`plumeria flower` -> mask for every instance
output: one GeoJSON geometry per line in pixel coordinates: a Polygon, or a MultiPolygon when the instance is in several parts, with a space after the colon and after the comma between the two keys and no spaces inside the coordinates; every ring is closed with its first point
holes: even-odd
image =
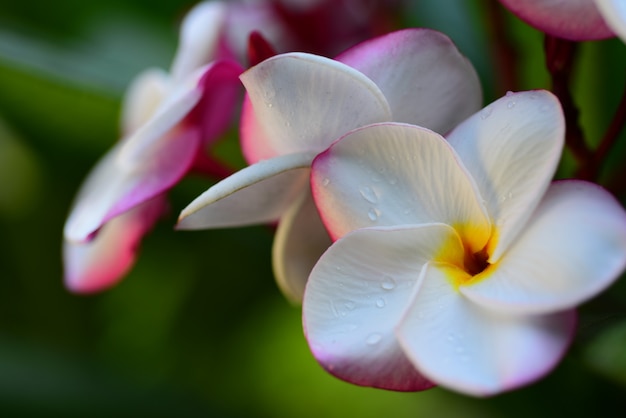
{"type": "Polygon", "coordinates": [[[613,282],[626,266],[626,212],[610,194],[594,184],[573,180],[550,183],[563,149],[564,120],[558,100],[548,92],[534,91],[507,95],[464,121],[445,138],[429,130],[407,124],[379,123],[351,131],[313,161],[311,177],[313,194],[323,220],[335,242],[314,267],[306,287],[303,304],[304,328],[313,354],[328,372],[355,384],[402,391],[423,390],[435,384],[472,395],[490,395],[532,382],[553,368],[566,351],[575,329],[575,307],[597,294],[613,282]]]}
{"type": "Polygon", "coordinates": [[[622,0],[596,0],[597,6],[609,27],[626,43],[626,3],[622,0]]]}
{"type": "Polygon", "coordinates": [[[355,128],[376,122],[395,121],[421,124],[439,132],[446,132],[480,107],[481,97],[479,82],[473,67],[458,51],[448,38],[438,32],[422,29],[411,29],[392,33],[360,44],[333,60],[310,54],[294,53],[275,56],[248,70],[241,77],[249,98],[244,104],[241,126],[241,139],[244,156],[251,165],[211,187],[182,211],[178,227],[182,229],[240,226],[261,223],[279,222],[273,249],[273,266],[279,286],[290,299],[297,302],[301,300],[305,283],[311,268],[330,242],[312,201],[308,180],[310,165],[314,157],[341,136],[355,128]]]}
{"type": "Polygon", "coordinates": [[[126,273],[133,263],[140,240],[167,208],[162,194],[178,182],[204,154],[206,146],[216,139],[230,122],[239,87],[238,75],[243,71],[240,65],[230,60],[220,60],[209,63],[218,53],[219,26],[223,20],[224,8],[220,3],[202,3],[192,10],[182,24],[180,45],[169,74],[157,69],[150,69],[139,75],[128,91],[123,108],[123,138],[103,157],[90,174],[79,192],[64,229],[64,257],[66,286],[74,292],[94,292],[113,285],[126,273]]]}
{"type": "Polygon", "coordinates": [[[561,38],[576,41],[605,39],[615,35],[606,23],[596,4],[603,0],[499,0],[503,5],[525,22],[538,29],[551,35],[561,38]]]}

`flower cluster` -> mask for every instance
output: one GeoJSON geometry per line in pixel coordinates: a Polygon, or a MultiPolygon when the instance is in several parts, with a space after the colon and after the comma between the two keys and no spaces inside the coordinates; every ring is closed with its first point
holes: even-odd
{"type": "MultiPolygon", "coordinates": [[[[192,169],[203,169],[224,177],[181,211],[177,229],[198,229],[277,223],[272,255],[277,284],[290,301],[303,304],[303,327],[314,357],[331,374],[355,384],[400,391],[416,391],[439,385],[477,396],[496,394],[534,381],[555,367],[572,340],[576,326],[575,308],[610,286],[626,268],[626,211],[611,194],[596,184],[578,179],[553,181],[566,141],[567,117],[557,96],[544,90],[509,93],[483,108],[479,79],[472,65],[443,33],[414,27],[370,38],[331,58],[302,51],[277,54],[273,51],[300,47],[308,32],[294,30],[294,16],[327,16],[332,3],[319,0],[300,10],[289,2],[201,3],[184,19],[179,50],[169,74],[153,69],[137,78],[124,104],[124,138],[99,163],[84,185],[65,227],[65,256],[68,288],[80,292],[96,291],[116,283],[133,263],[138,242],[165,210],[165,193],[192,169]],[[233,119],[233,113],[239,114],[241,149],[249,166],[228,176],[206,152],[233,119]],[[259,24],[249,43],[241,22],[248,18],[259,24]],[[235,112],[240,80],[246,93],[239,112],[235,112]],[[253,66],[244,71],[246,52],[253,66]]],[[[558,2],[501,0],[511,11],[551,36],[573,40],[625,36],[626,9],[614,0],[558,2]]],[[[351,43],[366,25],[359,19],[322,44],[317,36],[314,48],[332,51],[326,44],[351,43]]]]}

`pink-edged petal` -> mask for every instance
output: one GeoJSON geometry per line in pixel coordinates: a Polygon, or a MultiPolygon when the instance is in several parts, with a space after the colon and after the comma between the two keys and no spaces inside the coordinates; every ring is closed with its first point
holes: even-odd
{"type": "Polygon", "coordinates": [[[456,151],[477,184],[497,231],[497,237],[490,242],[489,253],[492,264],[498,260],[517,236],[548,187],[559,162],[564,141],[565,127],[563,113],[557,98],[547,91],[531,91],[518,93],[510,93],[490,105],[464,122],[448,135],[447,140],[456,151]]]}
{"type": "Polygon", "coordinates": [[[199,145],[199,136],[197,130],[181,130],[175,129],[167,133],[148,151],[142,164],[131,164],[119,155],[126,144],[121,141],[102,158],[81,187],[74,206],[65,225],[64,234],[67,240],[78,243],[85,243],[104,223],[163,192],[171,187],[187,172],[199,145]]]}
{"type": "MultiPolygon", "coordinates": [[[[243,148],[253,141],[270,141],[262,145],[255,144],[254,149],[263,152],[254,156],[249,148],[244,150],[247,159],[254,162],[274,156],[296,152],[309,151],[321,152],[335,140],[352,129],[371,123],[391,120],[391,112],[383,93],[369,78],[348,66],[333,60],[309,54],[299,53],[290,53],[272,57],[242,74],[241,79],[247,91],[256,118],[255,125],[262,131],[260,136],[242,138],[243,148]]],[[[251,129],[242,129],[242,135],[255,134],[251,129]]]]}
{"type": "Polygon", "coordinates": [[[444,134],[470,115],[479,110],[482,104],[482,94],[479,79],[472,65],[458,50],[449,38],[438,32],[427,29],[408,29],[397,31],[362,43],[337,56],[338,60],[360,71],[374,81],[384,94],[391,107],[393,121],[409,123],[425,127],[444,134]]]}
{"type": "Polygon", "coordinates": [[[491,226],[479,199],[476,186],[450,146],[441,136],[424,128],[411,125],[392,123],[383,123],[356,129],[338,141],[313,161],[311,181],[313,194],[324,223],[334,240],[352,230],[368,226],[399,225],[439,222],[454,226],[468,246],[474,251],[480,251],[490,237],[491,226]]]}
{"type": "Polygon", "coordinates": [[[561,181],[553,184],[518,238],[497,264],[487,270],[484,278],[471,285],[461,287],[461,292],[477,303],[495,309],[513,312],[534,313],[552,312],[571,308],[594,296],[615,281],[626,266],[626,213],[619,203],[605,190],[593,184],[581,181],[561,181]]]}
{"type": "Polygon", "coordinates": [[[594,0],[499,0],[503,5],[525,22],[538,29],[554,36],[575,41],[605,39],[615,35],[607,25],[599,12],[594,0]]]}
{"type": "Polygon", "coordinates": [[[425,266],[412,300],[397,328],[396,333],[404,351],[418,369],[431,380],[442,386],[464,393],[477,396],[485,396],[516,388],[535,381],[553,369],[563,355],[571,340],[575,326],[575,315],[573,311],[539,316],[505,315],[499,312],[490,311],[474,304],[452,288],[449,267],[433,263],[425,266]]]}
{"type": "Polygon", "coordinates": [[[408,361],[399,346],[394,331],[410,301],[412,290],[416,283],[423,265],[440,253],[445,246],[457,257],[462,257],[462,246],[455,231],[447,225],[438,224],[427,225],[362,229],[352,232],[333,244],[314,267],[306,287],[303,304],[303,320],[305,332],[312,352],[323,367],[335,376],[355,384],[402,391],[421,390],[432,386],[408,361]]]}
{"type": "Polygon", "coordinates": [[[167,73],[160,69],[155,68],[151,68],[144,71],[134,78],[127,90],[124,99],[122,109],[121,124],[122,132],[126,135],[130,135],[143,125],[148,122],[161,104],[165,97],[169,88],[170,79],[167,73]]]}
{"type": "Polygon", "coordinates": [[[202,139],[204,144],[213,142],[231,125],[236,105],[243,89],[238,76],[243,72],[243,67],[234,61],[226,60],[220,60],[209,66],[200,80],[199,85],[203,92],[201,100],[194,109],[194,114],[196,118],[193,122],[199,124],[202,128],[202,139]]]}
{"type": "Polygon", "coordinates": [[[595,0],[598,8],[601,14],[608,25],[625,43],[626,41],[626,3],[622,0],[595,0]]]}
{"type": "Polygon", "coordinates": [[[273,270],[279,287],[285,296],[294,303],[301,303],[306,283],[312,268],[327,248],[331,245],[331,241],[321,221],[310,192],[307,188],[296,202],[281,216],[274,240],[272,252],[273,270]]]}
{"type": "Polygon", "coordinates": [[[240,140],[242,153],[247,163],[252,164],[262,160],[271,158],[277,154],[271,146],[271,142],[264,132],[259,120],[256,116],[250,100],[246,93],[242,106],[240,122],[240,140]]]}
{"type": "Polygon", "coordinates": [[[173,60],[170,73],[174,82],[182,80],[198,69],[216,58],[220,35],[223,30],[226,17],[227,3],[219,1],[205,1],[196,5],[186,16],[181,26],[179,46],[173,60]]]}
{"type": "Polygon", "coordinates": [[[280,217],[308,187],[307,182],[310,170],[310,164],[314,154],[308,153],[299,153],[277,157],[246,167],[216,184],[199,196],[182,211],[179,218],[178,229],[195,229],[249,225],[277,221],[280,217]]]}
{"type": "Polygon", "coordinates": [[[65,274],[65,285],[70,291],[78,293],[91,293],[101,291],[118,283],[134,264],[141,239],[150,229],[167,208],[166,202],[161,195],[117,217],[112,219],[103,226],[91,241],[84,243],[71,242],[66,240],[63,245],[63,254],[65,274]]]}

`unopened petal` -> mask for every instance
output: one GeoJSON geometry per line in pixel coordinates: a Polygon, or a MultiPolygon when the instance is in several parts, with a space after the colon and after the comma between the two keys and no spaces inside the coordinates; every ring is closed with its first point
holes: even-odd
{"type": "Polygon", "coordinates": [[[489,311],[464,298],[462,294],[454,290],[446,265],[428,264],[424,269],[412,301],[397,329],[398,338],[404,351],[418,369],[433,382],[456,391],[476,396],[486,396],[523,386],[538,379],[551,370],[562,357],[571,340],[575,324],[575,315],[572,311],[545,316],[505,315],[499,312],[489,311]]]}
{"type": "MultiPolygon", "coordinates": [[[[259,137],[241,139],[244,146],[251,141],[270,141],[270,144],[256,145],[256,149],[263,150],[263,154],[255,156],[248,150],[244,151],[251,162],[277,155],[306,151],[320,152],[327,148],[332,142],[350,130],[371,123],[391,120],[391,111],[383,94],[375,84],[363,74],[346,65],[323,57],[301,53],[289,53],[270,58],[242,74],[241,78],[252,104],[257,125],[262,131],[259,137]]],[[[255,134],[250,130],[242,130],[242,134],[255,134]]]]}
{"type": "Polygon", "coordinates": [[[307,187],[302,193],[299,199],[281,216],[274,240],[272,252],[273,268],[275,277],[279,287],[285,296],[294,303],[301,303],[306,283],[312,268],[324,252],[330,245],[331,241],[322,223],[312,198],[310,191],[307,187]]]}
{"type": "Polygon", "coordinates": [[[551,181],[559,161],[564,142],[565,126],[562,110],[557,98],[547,91],[531,91],[519,93],[510,93],[493,103],[458,126],[447,138],[476,182],[487,207],[491,218],[497,229],[497,238],[490,242],[490,262],[496,262],[524,227],[525,223],[540,200],[551,181]]]}
{"type": "Polygon", "coordinates": [[[474,284],[462,287],[461,291],[469,298],[482,305],[496,309],[513,312],[534,313],[552,312],[571,308],[591,298],[614,282],[626,267],[626,213],[619,203],[607,192],[594,184],[580,181],[562,181],[553,184],[517,240],[496,264],[490,267],[488,274],[474,284]]]}
{"type": "Polygon", "coordinates": [[[443,223],[426,225],[391,228],[368,228],[354,231],[333,244],[313,269],[306,288],[303,305],[303,317],[305,332],[312,352],[324,368],[337,377],[359,385],[406,391],[424,389],[432,386],[409,362],[400,349],[394,330],[407,306],[423,265],[440,252],[443,247],[452,243],[451,251],[462,253],[462,246],[454,230],[443,223]]]}
{"type": "Polygon", "coordinates": [[[373,80],[382,91],[390,104],[394,121],[410,123],[428,128],[442,134],[446,133],[460,122],[481,108],[482,96],[479,79],[472,65],[458,50],[449,38],[439,32],[427,29],[407,29],[398,31],[361,43],[338,56],[338,60],[358,70],[373,80]]]}
{"type": "Polygon", "coordinates": [[[306,189],[313,153],[300,153],[277,157],[246,167],[216,184],[199,196],[181,212],[177,228],[182,229],[195,229],[249,225],[277,221],[280,217],[306,189]]]}
{"type": "Polygon", "coordinates": [[[352,230],[368,226],[399,225],[439,222],[454,226],[468,246],[479,252],[490,237],[491,226],[481,205],[475,185],[449,145],[440,135],[423,128],[405,124],[386,123],[369,126],[352,131],[315,159],[311,178],[314,197],[323,220],[334,240],[352,230]]]}
{"type": "Polygon", "coordinates": [[[141,240],[167,208],[164,198],[159,196],[119,216],[112,219],[103,226],[91,241],[83,243],[70,242],[66,240],[63,245],[63,253],[66,287],[73,292],[80,293],[91,293],[101,291],[118,283],[134,264],[141,240]]]}

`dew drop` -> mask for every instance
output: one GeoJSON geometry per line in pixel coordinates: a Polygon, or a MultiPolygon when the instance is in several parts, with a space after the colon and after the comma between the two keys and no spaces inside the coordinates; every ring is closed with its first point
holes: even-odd
{"type": "Polygon", "coordinates": [[[355,309],[356,305],[355,303],[351,301],[348,301],[344,303],[345,308],[351,311],[355,309]]]}
{"type": "Polygon", "coordinates": [[[360,193],[363,198],[370,203],[377,203],[378,199],[378,196],[375,191],[371,188],[367,186],[364,186],[360,188],[360,193]]]}
{"type": "Polygon", "coordinates": [[[376,302],[376,306],[379,308],[384,308],[386,306],[386,302],[384,298],[378,298],[376,302]]]}
{"type": "Polygon", "coordinates": [[[488,107],[483,110],[480,115],[481,119],[484,120],[488,118],[492,113],[493,109],[490,107],[488,107]]]}
{"type": "Polygon", "coordinates": [[[374,208],[370,208],[368,212],[368,218],[372,221],[374,222],[375,221],[379,218],[380,214],[380,212],[378,209],[374,208]]]}
{"type": "Polygon", "coordinates": [[[506,94],[507,97],[511,96],[515,93],[511,91],[507,91],[506,94]]]}
{"type": "Polygon", "coordinates": [[[517,103],[513,100],[512,100],[507,103],[507,108],[510,109],[514,108],[516,104],[517,103]]]}
{"type": "Polygon", "coordinates": [[[381,288],[388,291],[393,290],[396,286],[396,282],[392,277],[386,276],[382,280],[381,284],[381,288]]]}
{"type": "Polygon", "coordinates": [[[388,181],[390,185],[396,185],[398,181],[399,180],[395,177],[390,177],[388,181]]]}
{"type": "Polygon", "coordinates": [[[327,178],[325,178],[322,182],[322,186],[326,187],[327,186],[330,184],[330,180],[327,178]]]}
{"type": "Polygon", "coordinates": [[[379,343],[382,339],[382,335],[378,333],[375,333],[371,334],[367,337],[366,342],[369,345],[375,345],[379,343]]]}

